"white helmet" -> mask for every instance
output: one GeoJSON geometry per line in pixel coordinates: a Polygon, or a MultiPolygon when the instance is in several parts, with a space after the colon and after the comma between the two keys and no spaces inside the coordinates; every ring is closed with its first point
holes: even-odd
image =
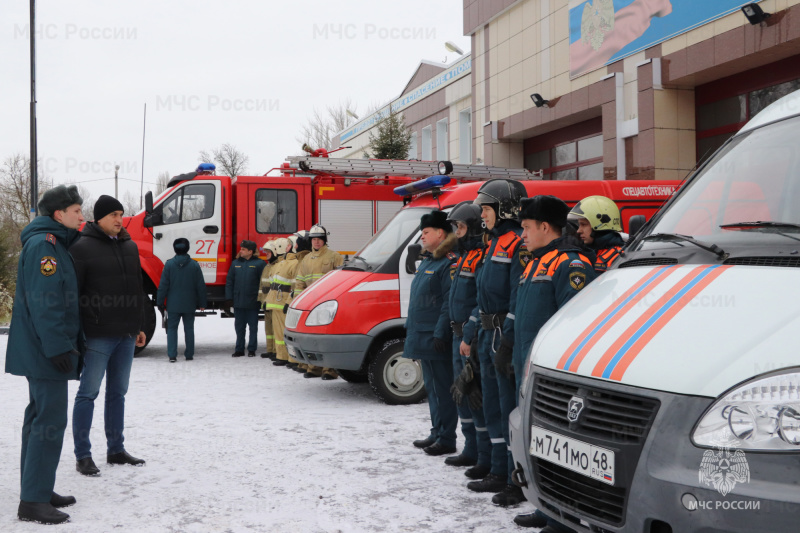
{"type": "Polygon", "coordinates": [[[316,223],[308,232],[308,237],[311,239],[315,238],[319,238],[323,240],[327,245],[327,237],[330,233],[321,225],[316,223]]]}
{"type": "Polygon", "coordinates": [[[278,238],[272,242],[273,249],[276,255],[281,256],[287,253],[291,248],[293,244],[288,238],[278,238]]]}

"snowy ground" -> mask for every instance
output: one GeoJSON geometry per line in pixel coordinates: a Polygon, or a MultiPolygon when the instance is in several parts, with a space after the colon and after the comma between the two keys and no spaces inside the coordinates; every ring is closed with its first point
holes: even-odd
{"type": "MultiPolygon", "coordinates": [[[[135,359],[126,406],[126,447],[131,454],[148,460],[144,468],[106,465],[102,401],[96,402],[93,430],[94,458],[103,474],[93,479],[75,472],[71,430],[67,429],[55,491],[76,496],[78,503],[66,509],[72,520],[53,531],[89,533],[116,531],[191,532],[480,532],[529,531],[512,524],[514,514],[532,509],[529,503],[512,510],[493,506],[489,495],[467,491],[463,469],[445,466],[441,457],[429,457],[410,443],[426,436],[429,425],[428,405],[388,406],[377,401],[367,384],[312,380],[260,358],[233,358],[233,320],[210,317],[196,321],[197,348],[194,362],[167,363],[165,333],[160,329],[142,356],[135,359]]],[[[26,379],[3,373],[0,382],[0,532],[42,531],[43,525],[18,522],[20,429],[28,395],[26,379]]],[[[7,336],[0,336],[0,364],[4,365],[7,336]]],[[[70,398],[74,398],[78,382],[70,382],[70,398]]]]}

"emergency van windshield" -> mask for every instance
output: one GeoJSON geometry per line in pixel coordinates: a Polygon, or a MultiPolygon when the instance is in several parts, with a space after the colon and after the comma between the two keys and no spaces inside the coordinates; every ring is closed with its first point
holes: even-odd
{"type": "Polygon", "coordinates": [[[722,250],[729,254],[739,246],[790,246],[795,249],[800,238],[800,162],[800,153],[797,149],[797,139],[800,134],[800,116],[767,125],[735,137],[680,191],[676,199],[639,241],[633,250],[647,250],[668,248],[701,251],[702,245],[709,251],[722,250]],[[687,242],[682,236],[691,237],[687,242]]]}
{"type": "Polygon", "coordinates": [[[406,244],[412,235],[419,229],[420,219],[423,214],[429,212],[431,208],[407,208],[399,211],[365,246],[354,258],[349,261],[349,267],[360,268],[368,266],[367,270],[376,270],[402,246],[406,244]]]}

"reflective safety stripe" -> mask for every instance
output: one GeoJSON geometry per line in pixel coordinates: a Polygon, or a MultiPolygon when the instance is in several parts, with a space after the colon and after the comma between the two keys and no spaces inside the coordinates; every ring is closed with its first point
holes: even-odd
{"type": "Polygon", "coordinates": [[[491,444],[505,444],[505,439],[503,438],[493,438],[489,440],[491,444]]]}
{"type": "Polygon", "coordinates": [[[463,425],[465,423],[469,424],[473,423],[473,419],[464,419],[461,418],[459,419],[463,425]]]}
{"type": "Polygon", "coordinates": [[[283,304],[274,304],[268,303],[267,306],[268,310],[269,309],[283,310],[284,306],[283,304]]]}
{"type": "Polygon", "coordinates": [[[276,340],[275,343],[279,345],[285,345],[285,342],[284,341],[276,340]]]}
{"type": "Polygon", "coordinates": [[[273,282],[281,284],[287,284],[285,285],[291,284],[292,280],[281,276],[275,275],[273,278],[273,282]]]}
{"type": "Polygon", "coordinates": [[[531,279],[531,283],[552,281],[552,276],[548,275],[544,275],[542,276],[535,276],[531,279]]]}
{"type": "Polygon", "coordinates": [[[491,259],[493,262],[504,263],[511,263],[511,258],[505,258],[493,256],[492,255],[491,259]]]}
{"type": "Polygon", "coordinates": [[[460,272],[459,275],[460,277],[469,278],[473,278],[475,277],[475,273],[473,272],[460,272]]]}
{"type": "Polygon", "coordinates": [[[489,430],[485,427],[481,427],[475,426],[476,431],[485,432],[489,430]]]}
{"type": "Polygon", "coordinates": [[[266,335],[266,338],[269,339],[274,339],[274,335],[266,335]]]}
{"type": "Polygon", "coordinates": [[[512,320],[515,320],[515,315],[511,313],[509,313],[505,316],[508,318],[512,320]]]}
{"type": "Polygon", "coordinates": [[[473,316],[470,316],[469,320],[473,322],[478,322],[478,318],[473,316]]]}

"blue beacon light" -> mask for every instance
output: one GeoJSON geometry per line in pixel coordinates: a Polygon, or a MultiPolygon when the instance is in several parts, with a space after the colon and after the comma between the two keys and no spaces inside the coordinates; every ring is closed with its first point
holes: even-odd
{"type": "Polygon", "coordinates": [[[450,183],[451,179],[449,176],[443,175],[439,175],[435,176],[431,176],[411,183],[396,187],[393,191],[396,194],[402,196],[409,196],[428,190],[445,186],[450,183]]]}

